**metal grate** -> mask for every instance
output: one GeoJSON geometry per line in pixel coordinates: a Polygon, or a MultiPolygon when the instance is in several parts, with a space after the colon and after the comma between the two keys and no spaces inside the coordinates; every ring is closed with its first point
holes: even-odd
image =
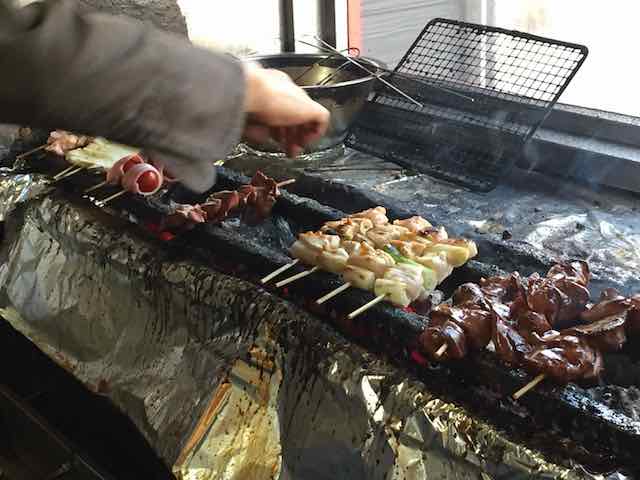
{"type": "Polygon", "coordinates": [[[375,97],[366,104],[347,137],[347,145],[476,190],[489,191],[510,170],[523,147],[547,116],[586,58],[588,52],[586,47],[503,29],[443,19],[435,19],[428,24],[387,80],[423,104],[422,109],[383,85],[378,85],[375,97]]]}

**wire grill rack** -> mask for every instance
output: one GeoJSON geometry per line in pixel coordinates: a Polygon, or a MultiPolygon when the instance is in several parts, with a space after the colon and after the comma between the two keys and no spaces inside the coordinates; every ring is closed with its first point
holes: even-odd
{"type": "Polygon", "coordinates": [[[490,191],[512,167],[525,144],[548,115],[587,57],[588,51],[586,47],[514,31],[445,19],[435,19],[427,25],[393,72],[385,76],[387,80],[424,105],[422,109],[378,82],[374,98],[367,103],[352,127],[346,141],[348,146],[395,162],[478,191],[490,191]]]}

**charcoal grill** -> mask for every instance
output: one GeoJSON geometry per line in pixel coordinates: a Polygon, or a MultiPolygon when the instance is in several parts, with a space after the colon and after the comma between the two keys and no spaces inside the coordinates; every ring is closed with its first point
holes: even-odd
{"type": "MultiPolygon", "coordinates": [[[[389,358],[400,368],[401,375],[417,379],[437,394],[463,405],[475,414],[490,421],[526,445],[536,448],[558,462],[570,459],[597,472],[622,469],[636,475],[640,474],[640,461],[635,453],[640,449],[640,425],[624,409],[611,407],[589,389],[574,385],[563,387],[541,386],[516,403],[508,397],[530,378],[521,371],[506,369],[488,351],[461,361],[439,366],[424,366],[414,354],[415,340],[427,324],[427,318],[386,305],[379,304],[353,321],[347,322],[344,315],[372,298],[369,293],[352,290],[319,308],[313,300],[339,285],[338,279],[330,274],[318,273],[289,286],[287,292],[269,287],[269,292],[277,298],[292,303],[335,328],[352,341],[389,358]]],[[[254,285],[246,293],[249,298],[267,297],[258,280],[289,260],[285,250],[297,233],[317,228],[323,222],[340,218],[346,214],[380,204],[386,206],[391,218],[401,218],[415,213],[398,202],[356,187],[347,188],[309,176],[299,180],[295,187],[299,195],[283,192],[269,221],[257,226],[246,225],[232,217],[221,225],[203,225],[168,242],[153,241],[154,248],[167,258],[185,258],[254,285]]],[[[477,120],[477,126],[491,131],[496,144],[509,146],[499,156],[491,155],[492,168],[505,169],[509,160],[503,153],[507,150],[515,154],[540,123],[563,88],[584,59],[586,50],[567,44],[566,49],[572,59],[563,84],[554,86],[552,98],[522,100],[513,91],[496,93],[495,85],[471,88],[463,82],[444,81],[445,86],[475,96],[472,105],[465,104],[465,110],[481,109],[485,114],[506,108],[513,125],[510,131],[503,121],[492,123],[469,114],[459,126],[477,120]],[[523,105],[538,108],[534,117],[519,110],[523,105]]],[[[426,117],[423,112],[411,111],[389,92],[378,90],[378,96],[366,106],[350,137],[356,146],[360,134],[374,145],[362,149],[430,171],[424,164],[414,165],[415,153],[421,149],[432,151],[435,137],[428,136],[422,146],[418,137],[409,135],[413,148],[397,134],[381,135],[374,141],[373,119],[392,118],[397,111],[414,122],[403,122],[404,133],[418,133],[426,117]],[[382,149],[391,136],[396,148],[384,153],[382,149]]],[[[527,272],[547,270],[555,259],[535,254],[519,246],[478,238],[481,259],[457,270],[442,288],[447,296],[462,283],[502,273],[501,268],[527,272]]],[[[176,187],[162,196],[146,199],[126,195],[110,203],[111,213],[122,214],[142,225],[154,223],[166,213],[168,200],[186,203],[202,201],[209,193],[199,196],[176,187]]],[[[458,48],[463,49],[472,33],[479,38],[517,38],[525,44],[538,45],[539,39],[497,29],[439,20],[430,24],[412,50],[420,51],[422,43],[435,31],[443,35],[459,35],[466,39],[458,48]]],[[[425,100],[436,98],[448,108],[438,114],[450,113],[451,99],[433,85],[438,78],[416,79],[401,70],[411,64],[409,53],[392,77],[397,84],[419,95],[425,100]]],[[[83,172],[59,182],[56,200],[79,209],[88,205],[79,194],[102,179],[92,172],[83,172]]],[[[460,147],[455,154],[469,154],[474,167],[461,173],[461,181],[474,175],[474,187],[483,189],[495,184],[495,175],[475,176],[479,167],[477,153],[460,147]]],[[[221,167],[215,190],[236,189],[249,179],[221,167]]],[[[60,169],[40,155],[39,160],[30,163],[27,171],[51,175],[60,169]]],[[[621,368],[637,369],[638,354],[628,349],[617,361],[621,368]]],[[[449,226],[449,217],[436,214],[427,216],[436,223],[449,226]]],[[[608,284],[597,278],[592,287],[599,290],[608,284]]],[[[477,141],[481,131],[471,129],[470,140],[477,141]]],[[[286,335],[303,334],[297,330],[286,335]]],[[[237,311],[230,315],[242,317],[237,311]]]]}
{"type": "MultiPolygon", "coordinates": [[[[621,465],[640,472],[640,465],[634,453],[640,446],[640,424],[621,411],[614,410],[583,388],[572,384],[564,388],[544,386],[531,392],[518,403],[508,400],[510,395],[531,378],[521,371],[508,369],[498,363],[489,351],[462,361],[436,367],[426,367],[417,362],[414,355],[415,341],[427,324],[427,318],[387,305],[379,304],[353,321],[345,320],[346,314],[371,299],[371,294],[356,290],[344,292],[338,299],[319,308],[313,301],[341,284],[337,276],[325,273],[316,274],[292,284],[284,291],[268,287],[271,292],[324,319],[353,341],[363,344],[371,351],[390,356],[397,363],[418,377],[435,392],[462,404],[491,420],[520,438],[532,434],[535,447],[555,458],[567,457],[601,471],[621,465]],[[561,445],[553,438],[566,438],[561,445]]],[[[343,217],[346,213],[309,198],[283,192],[269,221],[259,226],[248,226],[233,218],[218,226],[205,224],[166,243],[164,248],[179,258],[187,250],[191,257],[222,272],[248,281],[259,287],[261,277],[290,261],[285,250],[297,233],[317,228],[323,222],[343,217]]],[[[183,202],[201,202],[210,192],[200,196],[176,187],[163,198],[145,199],[128,195],[114,200],[110,205],[116,211],[126,212],[142,224],[155,223],[166,213],[168,199],[183,202]]],[[[441,288],[448,296],[459,284],[502,273],[498,266],[472,260],[468,265],[457,270],[441,288]]],[[[98,180],[96,173],[79,173],[58,184],[72,199],[98,180]]],[[[335,204],[340,203],[340,195],[310,177],[302,180],[298,188],[324,201],[335,204]]],[[[515,250],[502,252],[506,263],[521,264],[525,258],[531,263],[523,268],[545,271],[554,261],[550,258],[537,258],[515,250]]],[[[215,190],[236,189],[250,179],[221,167],[215,190]]],[[[348,192],[352,211],[373,206],[381,199],[356,189],[348,192]]],[[[411,213],[386,198],[390,218],[403,217],[411,213]]],[[[627,351],[629,366],[633,365],[634,354],[627,351]]],[[[303,267],[294,267],[290,273],[302,272],[303,267]]],[[[480,243],[481,251],[489,246],[480,243]]]]}

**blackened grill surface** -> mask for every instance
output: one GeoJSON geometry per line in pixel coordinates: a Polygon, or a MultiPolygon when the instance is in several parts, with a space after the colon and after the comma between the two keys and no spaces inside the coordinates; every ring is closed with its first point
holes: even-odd
{"type": "MultiPolygon", "coordinates": [[[[564,388],[538,388],[519,403],[509,400],[509,395],[529,379],[522,372],[509,370],[497,363],[495,357],[488,352],[462,362],[433,368],[413,367],[416,374],[446,398],[452,398],[517,435],[529,434],[540,438],[540,428],[547,429],[554,438],[570,437],[583,445],[584,451],[565,438],[559,446],[547,438],[535,446],[555,458],[569,455],[598,469],[605,469],[618,462],[640,471],[637,458],[631,453],[640,447],[640,425],[622,412],[610,409],[595,396],[574,385],[564,388]]],[[[425,325],[425,318],[385,305],[379,305],[359,318],[355,326],[341,322],[343,315],[372,297],[364,292],[349,292],[326,310],[315,310],[309,302],[340,284],[336,276],[321,273],[291,285],[287,298],[322,316],[354,339],[373,349],[386,353],[406,367],[412,341],[425,325]]],[[[257,243],[240,231],[250,232],[233,218],[219,226],[205,225],[179,237],[167,246],[170,255],[194,257],[207,264],[257,283],[257,279],[286,262],[289,258],[275,247],[257,243]]],[[[324,221],[344,215],[341,211],[324,206],[317,202],[284,192],[274,213],[286,220],[292,232],[316,227],[324,221]]],[[[164,201],[148,200],[130,196],[115,200],[112,205],[130,212],[140,220],[158,218],[165,210],[164,201]]],[[[449,293],[457,285],[499,272],[495,267],[472,261],[466,268],[459,270],[446,289],[449,293]]],[[[96,176],[80,174],[59,185],[76,193],[87,186],[96,183],[96,176]]],[[[217,189],[236,188],[249,179],[222,169],[217,189]]],[[[391,216],[404,216],[411,212],[396,202],[390,205],[391,216]]],[[[366,194],[355,189],[359,202],[372,201],[366,194]]],[[[510,250],[506,247],[503,253],[508,259],[510,250]]],[[[515,254],[527,258],[526,251],[515,254]]],[[[324,198],[316,192],[313,197],[324,198]]],[[[297,267],[291,273],[303,270],[297,267]]],[[[274,223],[266,229],[276,228],[274,223]]],[[[322,188],[327,186],[319,181],[322,188]]]]}
{"type": "Polygon", "coordinates": [[[586,47],[502,29],[436,18],[428,24],[388,79],[403,91],[424,105],[419,107],[386,86],[381,85],[375,98],[366,104],[347,138],[347,144],[354,148],[480,191],[492,190],[503,175],[510,170],[523,146],[547,116],[584,61],[588,53],[586,47]]]}

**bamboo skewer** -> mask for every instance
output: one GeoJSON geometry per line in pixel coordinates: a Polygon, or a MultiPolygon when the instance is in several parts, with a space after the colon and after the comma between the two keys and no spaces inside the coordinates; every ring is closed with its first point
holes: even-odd
{"type": "Polygon", "coordinates": [[[279,268],[273,272],[261,279],[261,283],[264,284],[268,283],[271,280],[292,267],[296,265],[299,261],[298,259],[294,259],[293,261],[279,268]]]}
{"type": "Polygon", "coordinates": [[[93,186],[86,189],[83,193],[89,193],[102,187],[106,185],[108,183],[105,179],[105,181],[93,186]]]}
{"type": "Polygon", "coordinates": [[[330,292],[319,299],[315,301],[317,305],[320,305],[333,298],[344,291],[351,287],[351,283],[348,282],[330,292]]]}
{"type": "Polygon", "coordinates": [[[277,283],[276,282],[276,287],[280,288],[291,283],[307,276],[310,275],[320,269],[316,266],[315,265],[312,269],[299,273],[293,276],[281,281],[277,283]]]}
{"type": "Polygon", "coordinates": [[[100,206],[104,206],[107,203],[123,195],[128,192],[126,190],[122,190],[96,203],[100,206]]]}
{"type": "Polygon", "coordinates": [[[66,172],[66,173],[62,174],[62,173],[55,176],[54,175],[54,179],[56,182],[70,177],[71,176],[76,174],[85,169],[85,167],[79,167],[73,168],[72,166],[72,170],[66,172]]]}
{"type": "Polygon", "coordinates": [[[75,168],[77,167],[75,165],[71,165],[62,171],[57,174],[53,176],[53,180],[57,180],[75,168]]]}
{"type": "Polygon", "coordinates": [[[292,184],[296,182],[296,179],[290,179],[278,183],[275,185],[279,188],[281,188],[288,185],[292,184]]]}
{"type": "Polygon", "coordinates": [[[366,304],[352,312],[348,315],[348,319],[352,320],[377,304],[383,301],[387,296],[385,293],[384,295],[380,295],[366,304]]]}
{"type": "Polygon", "coordinates": [[[436,351],[435,355],[439,358],[446,353],[448,346],[449,345],[445,343],[436,351]]]}
{"type": "Polygon", "coordinates": [[[31,150],[16,156],[16,160],[19,160],[26,157],[31,155],[41,150],[42,150],[48,146],[48,144],[44,144],[31,150]]]}
{"type": "Polygon", "coordinates": [[[513,394],[512,399],[517,400],[523,396],[528,392],[534,388],[546,378],[546,376],[544,373],[536,376],[533,380],[513,394]]]}

